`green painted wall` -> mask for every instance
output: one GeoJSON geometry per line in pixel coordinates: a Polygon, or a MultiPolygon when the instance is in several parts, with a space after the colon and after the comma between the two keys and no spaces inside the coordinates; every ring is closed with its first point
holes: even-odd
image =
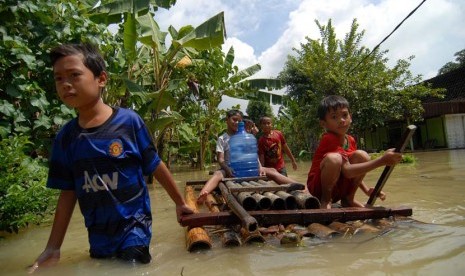
{"type": "Polygon", "coordinates": [[[387,144],[388,138],[388,132],[386,127],[381,127],[383,128],[379,128],[374,131],[365,131],[364,133],[365,145],[365,149],[374,149],[378,151],[383,150],[385,150],[384,145],[387,144]]]}
{"type": "Polygon", "coordinates": [[[443,117],[436,117],[438,118],[434,118],[428,119],[426,121],[426,136],[427,140],[435,140],[435,147],[447,147],[444,135],[443,117]]]}

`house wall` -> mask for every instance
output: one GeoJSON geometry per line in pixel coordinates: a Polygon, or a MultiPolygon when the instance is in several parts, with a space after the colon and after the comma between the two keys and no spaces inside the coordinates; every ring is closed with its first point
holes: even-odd
{"type": "Polygon", "coordinates": [[[447,144],[448,148],[465,148],[465,114],[448,114],[444,115],[445,127],[445,135],[447,140],[447,144]]]}
{"type": "Polygon", "coordinates": [[[425,149],[431,148],[442,147],[442,148],[447,147],[447,146],[444,134],[444,130],[443,117],[441,116],[442,117],[431,118],[426,120],[425,127],[426,127],[425,131],[425,135],[422,135],[422,141],[425,149]]]}
{"type": "Polygon", "coordinates": [[[378,151],[381,150],[385,150],[384,145],[388,144],[388,131],[386,127],[380,127],[382,128],[378,128],[374,131],[365,131],[364,134],[365,145],[364,148],[366,149],[378,151]]]}

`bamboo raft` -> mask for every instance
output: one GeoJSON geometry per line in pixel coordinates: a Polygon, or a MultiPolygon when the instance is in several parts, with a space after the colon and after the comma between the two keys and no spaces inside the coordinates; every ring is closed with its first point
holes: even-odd
{"type": "Polygon", "coordinates": [[[319,209],[320,204],[317,198],[302,192],[304,185],[297,183],[279,185],[272,181],[268,181],[265,177],[253,177],[251,178],[235,178],[225,179],[220,183],[218,188],[208,196],[204,206],[196,206],[197,192],[205,184],[206,180],[196,181],[187,181],[185,189],[186,203],[195,210],[194,214],[183,216],[180,221],[181,225],[186,227],[186,246],[188,251],[213,248],[212,236],[219,234],[221,242],[224,247],[235,246],[252,242],[265,242],[268,236],[278,237],[281,244],[298,244],[303,237],[316,237],[320,238],[329,237],[340,234],[352,234],[370,229],[370,232],[385,230],[386,225],[392,225],[392,217],[408,217],[412,215],[412,209],[403,207],[395,208],[374,207],[362,208],[347,208],[319,209]],[[371,224],[360,222],[370,220],[371,224]]]}

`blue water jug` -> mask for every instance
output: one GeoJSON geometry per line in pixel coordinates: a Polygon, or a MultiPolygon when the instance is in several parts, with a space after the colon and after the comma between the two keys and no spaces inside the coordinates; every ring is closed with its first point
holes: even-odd
{"type": "Polygon", "coordinates": [[[230,166],[233,170],[234,176],[237,177],[250,177],[259,176],[259,169],[257,147],[257,143],[256,139],[254,135],[250,134],[245,131],[244,122],[239,122],[238,129],[237,133],[230,137],[229,143],[230,151],[230,166]]]}

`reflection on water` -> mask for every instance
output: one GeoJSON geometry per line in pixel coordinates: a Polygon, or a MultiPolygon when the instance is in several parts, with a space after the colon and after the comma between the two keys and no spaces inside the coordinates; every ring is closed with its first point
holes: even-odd
{"type": "MultiPolygon", "coordinates": [[[[351,238],[336,238],[324,240],[306,238],[300,247],[283,247],[272,243],[256,244],[233,248],[223,248],[216,246],[211,250],[193,253],[188,253],[185,248],[185,230],[176,223],[174,205],[161,187],[155,184],[151,192],[154,221],[151,249],[153,260],[149,265],[130,265],[114,260],[94,260],[89,258],[87,236],[81,216],[76,209],[62,248],[62,258],[59,264],[51,269],[44,271],[46,275],[216,275],[307,275],[312,272],[321,275],[346,275],[350,274],[367,275],[399,274],[406,275],[457,275],[465,270],[465,199],[464,195],[465,163],[465,150],[444,151],[415,153],[419,163],[412,165],[400,165],[394,169],[384,189],[388,196],[385,202],[376,202],[385,206],[407,206],[413,209],[412,220],[398,221],[395,227],[386,234],[372,237],[366,234],[358,235],[351,238]]],[[[32,263],[45,246],[50,230],[49,224],[29,229],[0,241],[0,275],[24,275],[26,266],[32,263]]],[[[188,180],[204,179],[208,177],[207,172],[178,172],[174,169],[174,175],[180,187],[188,180]]],[[[305,183],[310,163],[300,162],[298,171],[289,170],[291,176],[305,183]]],[[[373,187],[382,171],[381,167],[366,176],[367,184],[373,187]]],[[[364,202],[368,199],[359,192],[356,197],[364,202]]]]}

